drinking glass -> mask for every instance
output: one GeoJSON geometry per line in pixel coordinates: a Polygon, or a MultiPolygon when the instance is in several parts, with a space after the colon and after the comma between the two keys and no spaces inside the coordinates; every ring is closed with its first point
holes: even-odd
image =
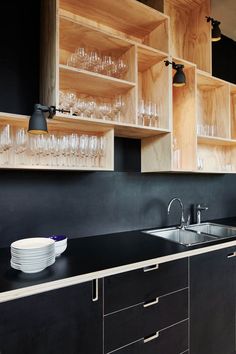
{"type": "Polygon", "coordinates": [[[13,142],[11,132],[11,128],[9,124],[7,124],[7,125],[3,127],[1,132],[0,135],[0,152],[2,159],[2,163],[5,164],[9,164],[10,160],[10,154],[9,152],[10,150],[13,146],[13,142]]]}
{"type": "Polygon", "coordinates": [[[144,100],[140,100],[139,102],[138,111],[138,124],[140,125],[144,125],[145,108],[144,100]]]}
{"type": "Polygon", "coordinates": [[[98,107],[99,114],[100,118],[110,120],[112,119],[112,104],[110,103],[105,102],[101,102],[98,107]]]}
{"type": "Polygon", "coordinates": [[[21,128],[17,130],[15,136],[15,163],[18,164],[24,164],[25,162],[25,152],[27,148],[27,134],[26,129],[22,128],[21,128]]]}
{"type": "Polygon", "coordinates": [[[75,53],[77,60],[77,67],[81,69],[87,69],[88,54],[87,53],[86,48],[82,47],[80,47],[76,49],[75,53]]]}
{"type": "Polygon", "coordinates": [[[67,65],[73,67],[77,67],[78,65],[78,57],[76,53],[72,53],[68,58],[67,61],[67,65]]]}
{"type": "Polygon", "coordinates": [[[114,121],[115,120],[120,122],[121,118],[121,114],[123,107],[124,109],[125,104],[122,96],[121,95],[117,96],[114,100],[113,105],[114,121]]]}

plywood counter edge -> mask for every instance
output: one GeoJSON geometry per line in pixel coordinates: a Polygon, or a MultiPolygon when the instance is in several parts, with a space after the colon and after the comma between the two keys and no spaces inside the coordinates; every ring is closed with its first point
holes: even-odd
{"type": "Polygon", "coordinates": [[[0,303],[15,300],[21,298],[46,292],[74,285],[114,275],[150,266],[168,262],[198,255],[219,250],[230,247],[236,246],[236,240],[232,241],[226,242],[220,244],[209,246],[187,251],[160,257],[138,262],[107,269],[84,274],[53,281],[40,284],[32,286],[21,288],[0,293],[0,303]]]}

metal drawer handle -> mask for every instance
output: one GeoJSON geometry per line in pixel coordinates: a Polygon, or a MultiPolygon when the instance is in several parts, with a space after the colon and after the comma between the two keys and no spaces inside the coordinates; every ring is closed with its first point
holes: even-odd
{"type": "Polygon", "coordinates": [[[157,265],[153,265],[145,267],[143,269],[144,272],[147,272],[155,270],[159,268],[159,264],[155,264],[157,265]]]}
{"type": "Polygon", "coordinates": [[[227,258],[231,258],[236,257],[236,251],[230,254],[228,254],[227,258]]]}
{"type": "Polygon", "coordinates": [[[94,279],[92,282],[92,301],[94,302],[98,301],[98,279],[94,279]]]}
{"type": "Polygon", "coordinates": [[[159,332],[156,332],[156,334],[149,337],[144,338],[143,342],[144,344],[149,342],[159,337],[159,332]]]}
{"type": "Polygon", "coordinates": [[[143,306],[145,308],[150,307],[148,306],[152,306],[158,303],[159,302],[159,298],[158,297],[153,301],[148,303],[144,303],[143,306]]]}

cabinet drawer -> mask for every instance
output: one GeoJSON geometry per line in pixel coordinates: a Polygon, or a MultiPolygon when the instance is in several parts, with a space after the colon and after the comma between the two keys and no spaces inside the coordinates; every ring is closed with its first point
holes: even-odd
{"type": "Polygon", "coordinates": [[[104,279],[104,308],[105,314],[113,312],[139,303],[152,300],[152,299],[184,288],[188,286],[188,261],[186,258],[180,260],[164,263],[159,265],[158,268],[150,271],[146,271],[143,268],[133,271],[108,277],[104,279]]]}
{"type": "Polygon", "coordinates": [[[160,297],[156,303],[151,304],[140,304],[121,311],[108,315],[104,316],[104,331],[105,353],[107,353],[118,348],[120,348],[128,344],[139,340],[139,339],[151,336],[158,331],[188,318],[188,289],[186,289],[166,296],[160,297]]]}
{"type": "Polygon", "coordinates": [[[114,352],[114,354],[182,354],[188,354],[188,320],[180,323],[162,331],[160,331],[158,337],[145,343],[144,339],[122,348],[114,352]]]}

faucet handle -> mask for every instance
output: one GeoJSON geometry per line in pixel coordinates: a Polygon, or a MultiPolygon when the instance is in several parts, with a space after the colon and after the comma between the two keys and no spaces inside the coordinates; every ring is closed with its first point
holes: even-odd
{"type": "Polygon", "coordinates": [[[202,206],[201,204],[197,204],[196,208],[198,212],[199,211],[203,211],[206,210],[204,211],[208,210],[208,206],[202,206]]]}
{"type": "Polygon", "coordinates": [[[188,213],[186,225],[188,227],[190,224],[191,215],[189,214],[188,213]]]}

